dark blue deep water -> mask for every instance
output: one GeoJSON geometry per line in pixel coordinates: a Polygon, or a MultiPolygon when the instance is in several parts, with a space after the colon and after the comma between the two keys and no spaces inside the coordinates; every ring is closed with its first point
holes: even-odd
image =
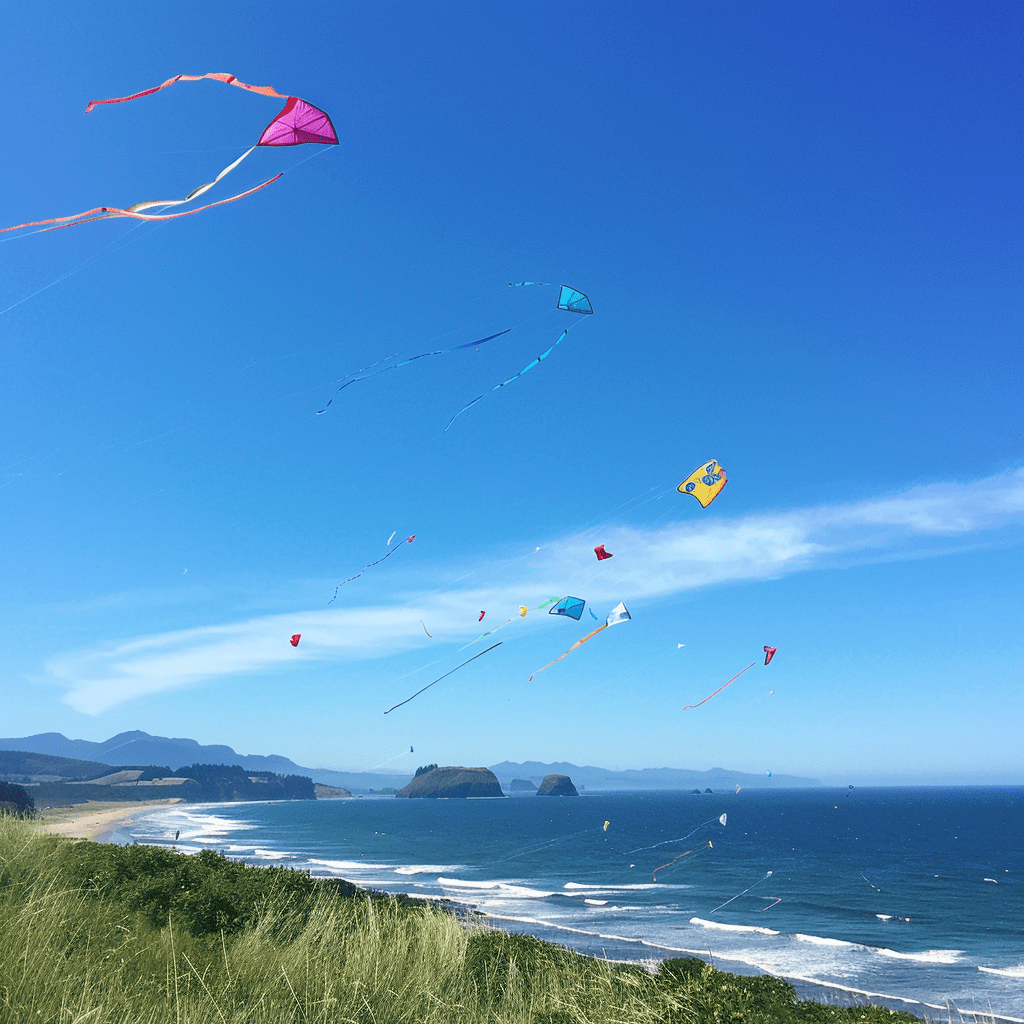
{"type": "Polygon", "coordinates": [[[495,925],[528,932],[594,955],[639,960],[698,954],[733,972],[764,971],[793,980],[802,994],[842,1002],[866,993],[879,1002],[945,1021],[949,999],[960,1009],[1024,1020],[1024,787],[769,790],[697,795],[686,793],[588,793],[578,798],[515,797],[502,800],[431,800],[355,799],[340,801],[198,805],[162,810],[108,836],[112,841],[169,844],[180,828],[179,850],[216,849],[251,863],[289,865],[379,889],[458,900],[490,916],[495,925]]]}

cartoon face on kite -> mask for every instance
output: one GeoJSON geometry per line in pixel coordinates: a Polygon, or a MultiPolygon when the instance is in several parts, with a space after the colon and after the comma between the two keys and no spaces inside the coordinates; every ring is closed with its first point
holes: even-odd
{"type": "Polygon", "coordinates": [[[613,557],[612,553],[606,551],[604,544],[600,544],[593,549],[597,558],[600,561],[613,557]]]}
{"type": "Polygon", "coordinates": [[[764,665],[766,666],[770,663],[776,652],[777,648],[766,645],[764,647],[765,658],[764,665]]]}
{"type": "Polygon", "coordinates": [[[689,494],[696,498],[705,509],[714,500],[724,487],[727,481],[725,472],[716,460],[709,460],[686,478],[677,488],[678,492],[689,494]]]}
{"type": "Polygon", "coordinates": [[[578,598],[567,596],[559,600],[554,606],[549,609],[549,615],[555,615],[566,616],[578,621],[581,617],[585,607],[585,601],[578,598]]]}
{"type": "Polygon", "coordinates": [[[264,147],[278,147],[310,144],[337,145],[339,140],[331,119],[326,112],[299,98],[282,94],[270,87],[249,85],[226,73],[208,73],[201,75],[178,75],[154,87],[132,95],[90,102],[85,110],[87,114],[97,106],[127,102],[152,94],[178,82],[210,79],[268,97],[286,100],[284,107],[268,124],[255,144],[221,171],[212,181],[194,188],[184,198],[139,202],[124,208],[111,206],[95,207],[79,214],[23,224],[0,230],[0,232],[36,227],[42,230],[53,230],[113,217],[126,217],[143,220],[167,220],[189,215],[246,197],[279,179],[280,173],[252,188],[231,197],[191,210],[174,213],[147,213],[143,211],[189,204],[209,191],[256,149],[264,147]]]}

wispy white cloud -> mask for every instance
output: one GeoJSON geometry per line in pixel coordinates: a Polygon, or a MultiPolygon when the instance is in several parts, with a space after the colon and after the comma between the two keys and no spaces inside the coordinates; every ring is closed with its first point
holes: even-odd
{"type": "Polygon", "coordinates": [[[951,544],[976,543],[980,537],[1024,524],[1024,473],[1023,469],[965,484],[945,483],[922,486],[874,499],[725,520],[718,517],[643,531],[628,527],[605,528],[600,538],[617,557],[595,566],[590,535],[553,539],[534,555],[503,566],[484,560],[455,574],[451,586],[403,593],[388,605],[271,614],[234,623],[167,632],[51,658],[46,667],[54,682],[67,688],[65,700],[77,710],[92,714],[149,694],[192,686],[222,677],[269,670],[298,659],[339,660],[373,659],[409,649],[426,641],[419,619],[428,621],[436,639],[462,640],[475,634],[477,609],[514,609],[523,599],[576,592],[599,604],[623,600],[634,603],[719,584],[764,580],[861,558],[901,558],[948,552],[951,544]],[[296,651],[285,640],[301,624],[304,644],[296,651]],[[462,585],[467,578],[489,581],[475,586],[462,585]]]}

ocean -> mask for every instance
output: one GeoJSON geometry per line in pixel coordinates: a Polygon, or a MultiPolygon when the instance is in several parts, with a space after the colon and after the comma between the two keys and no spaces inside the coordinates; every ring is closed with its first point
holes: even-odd
{"type": "Polygon", "coordinates": [[[769,973],[793,982],[801,996],[841,1005],[868,1000],[936,1020],[951,1020],[950,1001],[968,1021],[973,1014],[1024,1022],[1024,788],[1018,787],[755,790],[709,794],[671,792],[587,793],[577,798],[514,797],[488,800],[399,800],[388,798],[175,806],[151,813],[106,835],[106,841],[174,845],[186,853],[210,848],[251,864],[288,866],[390,892],[458,901],[482,913],[497,927],[526,932],[595,956],[638,961],[693,955],[734,973],[769,973]]]}

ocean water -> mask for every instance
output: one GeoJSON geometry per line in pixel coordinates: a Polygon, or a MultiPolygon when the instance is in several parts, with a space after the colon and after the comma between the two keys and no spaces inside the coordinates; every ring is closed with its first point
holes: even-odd
{"type": "Polygon", "coordinates": [[[737,793],[588,793],[578,798],[513,797],[502,800],[404,800],[369,798],[333,801],[194,805],[161,809],[107,834],[107,841],[170,845],[179,829],[178,850],[215,849],[252,864],[288,866],[386,891],[459,901],[485,914],[495,926],[529,933],[596,956],[639,961],[697,954],[734,973],[766,972],[793,981],[801,995],[842,1004],[865,998],[936,1020],[951,1020],[949,1000],[963,1013],[1024,1021],[1024,787],[985,788],[881,788],[744,791],[737,793]]]}

